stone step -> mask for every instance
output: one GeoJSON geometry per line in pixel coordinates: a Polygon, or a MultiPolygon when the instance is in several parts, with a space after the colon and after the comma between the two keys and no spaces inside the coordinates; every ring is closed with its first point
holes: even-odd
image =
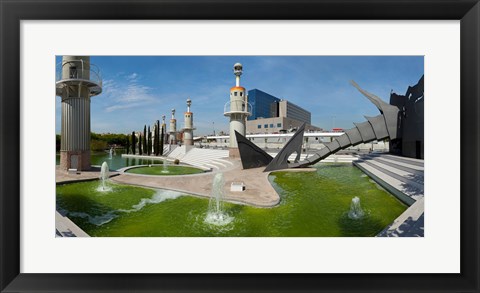
{"type": "Polygon", "coordinates": [[[201,166],[205,167],[217,170],[219,170],[219,167],[215,165],[209,164],[204,164],[201,166]]]}
{"type": "Polygon", "coordinates": [[[421,190],[402,181],[394,177],[380,169],[366,163],[365,161],[357,160],[352,163],[359,168],[381,186],[397,197],[400,200],[409,206],[413,204],[417,199],[422,198],[424,193],[422,188],[421,190]]]}
{"type": "Polygon", "coordinates": [[[233,166],[234,164],[230,161],[223,159],[217,159],[215,160],[223,163],[226,165],[228,165],[233,166]]]}
{"type": "MultiPolygon", "coordinates": [[[[367,164],[384,173],[391,177],[403,182],[408,185],[412,186],[419,190],[423,191],[424,186],[423,183],[423,176],[416,176],[415,174],[403,171],[381,163],[376,161],[370,160],[363,160],[367,164]]],[[[358,160],[362,161],[362,159],[358,160]]]]}
{"type": "Polygon", "coordinates": [[[406,157],[402,157],[389,154],[383,154],[382,157],[397,161],[414,165],[424,167],[424,160],[419,159],[415,159],[406,157]]]}
{"type": "Polygon", "coordinates": [[[362,155],[362,157],[367,157],[375,160],[379,160],[384,161],[409,168],[418,171],[424,171],[424,166],[419,164],[421,164],[421,162],[415,162],[418,164],[412,164],[412,161],[404,161],[393,159],[387,155],[369,154],[365,154],[367,155],[362,155]]]}

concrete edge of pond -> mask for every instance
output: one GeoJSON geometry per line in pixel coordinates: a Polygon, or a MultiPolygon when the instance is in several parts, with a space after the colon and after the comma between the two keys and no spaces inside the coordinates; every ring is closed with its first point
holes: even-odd
{"type": "MultiPolygon", "coordinates": [[[[137,165],[124,167],[117,170],[116,171],[116,172],[123,173],[128,173],[127,171],[131,169],[147,167],[163,167],[163,164],[150,164],[148,165],[137,165]]],[[[195,166],[187,164],[169,164],[168,167],[187,167],[201,170],[204,172],[199,174],[202,174],[208,172],[212,172],[212,169],[199,166],[195,166]]],[[[197,175],[195,174],[181,174],[177,175],[169,175],[172,176],[178,176],[197,175]]],[[[159,176],[159,175],[143,174],[135,174],[138,175],[142,175],[159,176]]],[[[162,176],[170,176],[168,175],[161,175],[162,176]]]]}

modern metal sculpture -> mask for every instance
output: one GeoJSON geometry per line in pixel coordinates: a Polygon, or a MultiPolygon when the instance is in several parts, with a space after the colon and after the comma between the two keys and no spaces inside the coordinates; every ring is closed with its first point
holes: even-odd
{"type": "MultiPolygon", "coordinates": [[[[402,138],[402,136],[405,131],[402,127],[402,121],[405,120],[404,113],[405,109],[401,109],[400,104],[390,105],[375,95],[363,90],[355,81],[349,82],[361,93],[375,105],[380,112],[380,115],[373,117],[365,117],[367,121],[360,123],[354,123],[355,127],[345,131],[345,133],[328,143],[321,149],[313,155],[299,162],[305,125],[302,125],[277,155],[270,162],[268,159],[258,160],[259,153],[270,156],[239,133],[236,133],[237,141],[241,140],[249,143],[248,147],[244,147],[239,149],[244,169],[259,167],[267,165],[264,172],[274,171],[281,169],[305,167],[312,165],[324,159],[330,155],[348,147],[377,140],[382,140],[387,138],[391,141],[402,138]],[[294,162],[289,162],[288,158],[293,152],[298,152],[294,162]],[[258,155],[252,156],[253,151],[258,155]]],[[[416,86],[409,88],[406,97],[410,97],[416,102],[423,97],[423,75],[416,86]]],[[[423,110],[422,112],[421,120],[423,120],[423,110]]]]}
{"type": "MultiPolygon", "coordinates": [[[[274,159],[267,163],[268,160],[261,160],[250,158],[252,149],[254,149],[253,144],[243,136],[237,133],[237,140],[248,141],[248,147],[240,148],[240,155],[245,169],[267,165],[265,172],[289,168],[305,167],[316,163],[334,153],[342,149],[362,143],[367,143],[376,140],[382,140],[388,138],[391,140],[401,138],[402,132],[400,128],[403,110],[397,106],[388,104],[375,95],[368,92],[362,89],[352,80],[351,84],[374,104],[380,112],[380,115],[373,117],[365,117],[367,121],[360,123],[354,123],[355,127],[345,131],[345,133],[334,139],[313,155],[299,162],[305,124],[301,126],[274,159]],[[293,163],[288,161],[288,158],[293,152],[297,152],[296,158],[293,163]]],[[[256,146],[255,152],[259,153],[264,152],[256,146]]],[[[423,89],[423,76],[421,85],[423,89]]]]}
{"type": "Polygon", "coordinates": [[[298,167],[296,164],[298,164],[300,158],[304,132],[305,126],[305,122],[296,132],[292,137],[275,157],[267,166],[264,172],[267,172],[282,169],[298,167]],[[297,153],[296,157],[293,163],[290,163],[288,160],[289,156],[295,152],[297,153]]]}
{"type": "Polygon", "coordinates": [[[368,92],[362,89],[352,80],[351,84],[373,103],[382,114],[374,117],[365,117],[368,121],[361,123],[354,123],[355,127],[344,132],[344,134],[336,138],[331,142],[325,144],[325,147],[318,151],[318,152],[302,161],[297,165],[288,167],[305,167],[316,163],[341,149],[342,149],[362,143],[367,143],[376,140],[382,140],[388,138],[392,140],[400,137],[401,133],[399,130],[399,121],[401,113],[400,109],[396,106],[388,104],[375,95],[368,92]]]}
{"type": "Polygon", "coordinates": [[[296,131],[296,132],[277,155],[274,159],[268,154],[253,143],[249,141],[246,137],[235,131],[243,168],[244,169],[256,168],[258,167],[267,166],[264,172],[272,171],[281,169],[297,167],[300,159],[305,123],[296,131]],[[291,154],[296,153],[296,157],[291,164],[288,160],[291,154]]]}
{"type": "Polygon", "coordinates": [[[260,167],[268,165],[273,159],[271,156],[238,132],[236,130],[235,133],[241,158],[243,169],[248,169],[260,167]]]}
{"type": "Polygon", "coordinates": [[[400,137],[395,140],[391,140],[389,148],[390,152],[398,155],[420,159],[424,159],[424,78],[423,75],[415,86],[409,86],[404,95],[393,93],[390,94],[390,104],[404,110],[399,123],[399,128],[401,132],[401,139],[400,137]]]}

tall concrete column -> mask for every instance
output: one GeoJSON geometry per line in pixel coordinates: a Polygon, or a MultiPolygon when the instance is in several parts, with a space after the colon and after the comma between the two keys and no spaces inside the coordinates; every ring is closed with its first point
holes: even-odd
{"type": "Polygon", "coordinates": [[[193,139],[193,129],[194,131],[193,122],[193,113],[190,111],[191,101],[190,99],[187,99],[187,112],[184,113],[184,124],[185,122],[183,136],[183,141],[186,146],[190,146],[194,144],[193,139]]]}
{"type": "Polygon", "coordinates": [[[236,139],[235,131],[239,132],[241,135],[245,136],[246,132],[246,118],[251,115],[251,108],[247,102],[246,89],[240,86],[240,77],[243,72],[243,67],[241,63],[236,63],[233,68],[234,74],[236,77],[236,86],[230,89],[230,101],[225,105],[224,116],[230,117],[229,130],[229,153],[230,157],[239,157],[238,145],[236,139]]]}
{"type": "Polygon", "coordinates": [[[63,56],[61,66],[58,70],[58,74],[56,84],[56,94],[61,97],[61,136],[60,165],[62,169],[66,170],[71,169],[82,170],[86,170],[90,169],[90,134],[91,130],[90,123],[90,98],[101,93],[102,89],[102,84],[99,73],[97,69],[92,68],[89,56],[63,56]]]}
{"type": "Polygon", "coordinates": [[[169,141],[170,145],[172,145],[176,144],[176,134],[177,132],[176,127],[175,110],[176,109],[172,109],[171,114],[172,112],[171,120],[170,118],[169,137],[169,141]]]}

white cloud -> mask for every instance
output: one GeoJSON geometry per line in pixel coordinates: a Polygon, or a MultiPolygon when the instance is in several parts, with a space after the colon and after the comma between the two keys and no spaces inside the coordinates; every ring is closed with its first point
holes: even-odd
{"type": "Polygon", "coordinates": [[[129,104],[122,104],[110,106],[105,109],[106,112],[112,112],[118,110],[127,109],[137,107],[142,105],[144,104],[138,103],[133,103],[129,104]]]}
{"type": "Polygon", "coordinates": [[[131,74],[126,77],[127,79],[132,81],[137,80],[137,78],[140,76],[136,73],[133,73],[131,74]]]}
{"type": "Polygon", "coordinates": [[[154,89],[148,86],[138,83],[139,74],[133,73],[125,77],[126,81],[110,79],[104,80],[103,85],[103,98],[106,103],[105,111],[110,112],[142,106],[152,103],[159,99],[153,92],[154,89]]]}

